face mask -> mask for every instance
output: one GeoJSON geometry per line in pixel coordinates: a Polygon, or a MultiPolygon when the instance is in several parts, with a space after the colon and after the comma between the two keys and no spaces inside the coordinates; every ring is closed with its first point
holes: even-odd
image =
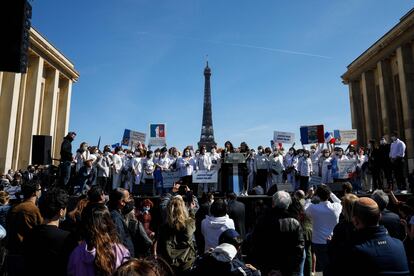
{"type": "Polygon", "coordinates": [[[307,158],[310,156],[308,154],[304,154],[304,157],[307,158]]]}
{"type": "Polygon", "coordinates": [[[82,149],[84,151],[85,151],[89,148],[87,146],[83,146],[82,149]]]}
{"type": "Polygon", "coordinates": [[[135,205],[134,206],[134,201],[129,201],[122,209],[122,214],[125,215],[129,213],[134,209],[135,205]]]}
{"type": "Polygon", "coordinates": [[[380,142],[381,145],[385,145],[386,144],[386,140],[385,139],[381,139],[380,142]]]}
{"type": "Polygon", "coordinates": [[[145,206],[144,208],[143,206],[143,212],[149,212],[150,208],[150,207],[145,206]]]}
{"type": "Polygon", "coordinates": [[[214,150],[213,148],[211,151],[212,154],[215,154],[216,152],[215,148],[214,150]]]}
{"type": "Polygon", "coordinates": [[[301,153],[299,153],[299,156],[303,156],[304,155],[301,151],[301,153]]]}
{"type": "Polygon", "coordinates": [[[293,155],[291,154],[295,153],[291,150],[289,152],[289,154],[293,155]]]}
{"type": "Polygon", "coordinates": [[[59,218],[60,223],[61,222],[64,222],[66,219],[66,215],[64,215],[64,216],[59,218]]]}
{"type": "Polygon", "coordinates": [[[184,153],[186,157],[190,156],[190,152],[187,151],[184,153]]]}
{"type": "Polygon", "coordinates": [[[350,152],[350,154],[349,152],[350,156],[354,156],[354,152],[350,152]]]}
{"type": "Polygon", "coordinates": [[[110,153],[106,152],[105,151],[104,156],[108,156],[109,154],[110,153]]]}
{"type": "Polygon", "coordinates": [[[325,153],[324,155],[325,157],[329,157],[330,154],[329,153],[325,153]]]}
{"type": "Polygon", "coordinates": [[[117,154],[119,155],[123,155],[123,152],[122,151],[118,151],[117,154]]]}

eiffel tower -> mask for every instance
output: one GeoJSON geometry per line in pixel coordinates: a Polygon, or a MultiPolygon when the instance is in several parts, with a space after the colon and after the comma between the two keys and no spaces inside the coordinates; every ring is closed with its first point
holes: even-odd
{"type": "Polygon", "coordinates": [[[204,95],[203,116],[201,133],[200,140],[198,143],[198,147],[206,146],[208,152],[212,147],[216,145],[214,138],[214,134],[212,118],[211,96],[210,79],[211,74],[211,70],[208,65],[208,60],[204,71],[205,82],[204,95]]]}

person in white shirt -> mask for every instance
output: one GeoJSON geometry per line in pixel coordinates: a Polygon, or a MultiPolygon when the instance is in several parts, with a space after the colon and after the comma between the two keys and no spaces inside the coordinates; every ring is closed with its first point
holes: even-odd
{"type": "Polygon", "coordinates": [[[394,174],[396,180],[397,186],[399,191],[406,191],[406,181],[404,175],[404,159],[405,155],[406,147],[405,143],[398,138],[398,134],[397,132],[393,132],[392,134],[391,132],[391,138],[392,142],[391,144],[389,156],[391,161],[392,166],[392,170],[394,174]]]}
{"type": "Polygon", "coordinates": [[[287,175],[287,182],[289,182],[292,186],[292,188],[295,192],[297,185],[296,180],[296,176],[298,161],[298,157],[297,157],[295,149],[292,147],[285,156],[284,159],[284,163],[285,171],[287,175]]]}
{"type": "Polygon", "coordinates": [[[210,158],[212,163],[211,168],[218,171],[220,168],[221,159],[220,155],[217,151],[217,147],[215,146],[213,146],[210,153],[210,158]]]}
{"type": "Polygon", "coordinates": [[[110,169],[112,165],[112,160],[110,154],[109,156],[110,150],[109,148],[104,148],[104,150],[103,154],[98,157],[97,161],[98,175],[98,179],[97,181],[101,188],[105,191],[109,193],[111,188],[109,186],[108,188],[108,183],[110,175],[110,169]]]}
{"type": "MultiPolygon", "coordinates": [[[[212,162],[210,154],[207,153],[206,146],[202,146],[200,150],[200,153],[196,159],[197,166],[196,164],[196,166],[198,170],[210,171],[212,166],[212,162]]],[[[209,188],[210,184],[207,183],[203,183],[199,185],[202,186],[202,189],[199,189],[199,195],[201,191],[207,192],[212,189],[209,188]]]]}
{"type": "Polygon", "coordinates": [[[359,148],[358,153],[356,156],[356,164],[355,177],[351,182],[353,189],[354,193],[357,194],[362,190],[362,181],[366,178],[366,174],[368,166],[368,157],[365,153],[365,152],[363,148],[359,148]]]}
{"type": "Polygon", "coordinates": [[[218,240],[220,236],[225,230],[230,229],[235,229],[234,220],[230,219],[227,213],[227,205],[223,199],[216,199],[212,204],[210,208],[210,212],[211,216],[207,215],[205,219],[201,222],[201,232],[204,237],[205,243],[205,253],[209,250],[218,246],[218,240]]]}
{"type": "Polygon", "coordinates": [[[256,186],[259,185],[266,191],[266,185],[269,169],[269,161],[268,157],[265,153],[264,155],[264,150],[262,146],[259,146],[257,155],[255,156],[254,163],[254,169],[256,176],[256,186]]]}
{"type": "Polygon", "coordinates": [[[123,181],[122,179],[123,186],[126,190],[131,191],[132,191],[134,181],[132,165],[133,165],[133,155],[132,151],[128,150],[123,160],[123,166],[122,170],[123,176],[123,181]]]}
{"type": "Polygon", "coordinates": [[[320,199],[320,203],[314,205],[311,201],[311,197],[313,196],[313,189],[309,189],[307,199],[304,206],[306,214],[312,219],[312,248],[316,257],[316,271],[323,271],[327,265],[329,260],[327,248],[327,242],[332,236],[334,227],[336,226],[339,221],[339,217],[342,211],[342,207],[341,200],[336,197],[329,189],[326,185],[320,185],[314,194],[320,199]],[[334,202],[332,203],[328,200],[330,199],[334,202]]]}
{"type": "Polygon", "coordinates": [[[78,173],[80,169],[83,165],[84,161],[90,157],[90,153],[88,149],[88,145],[86,142],[82,142],[80,145],[80,146],[76,153],[75,160],[76,164],[75,169],[76,169],[76,173],[78,173]]]}
{"type": "MultiPolygon", "coordinates": [[[[154,160],[153,159],[154,155],[152,151],[150,150],[148,150],[146,156],[146,158],[142,161],[143,163],[143,176],[144,182],[146,186],[151,185],[153,185],[153,175],[155,168],[154,160]]],[[[152,192],[152,187],[151,190],[152,192]]]]}
{"type": "Polygon", "coordinates": [[[349,160],[348,159],[344,153],[344,150],[340,147],[335,147],[334,150],[334,155],[332,158],[332,173],[334,180],[334,182],[343,182],[347,180],[348,179],[340,179],[339,171],[338,162],[345,160],[349,160]]]}
{"type": "MultiPolygon", "coordinates": [[[[132,160],[132,164],[133,180],[134,185],[139,185],[141,182],[143,171],[143,158],[144,154],[143,150],[139,149],[136,149],[132,160]]],[[[133,187],[130,192],[130,193],[134,191],[133,187]]]]}
{"type": "Polygon", "coordinates": [[[112,173],[113,177],[112,182],[112,190],[113,190],[120,187],[121,186],[122,176],[123,158],[122,160],[123,152],[121,147],[116,147],[115,150],[115,154],[113,155],[112,162],[112,173]]]}
{"type": "Polygon", "coordinates": [[[319,167],[319,174],[321,177],[321,183],[325,184],[329,184],[333,183],[332,170],[332,159],[331,154],[328,149],[322,149],[322,154],[318,161],[319,167]]]}
{"type": "Polygon", "coordinates": [[[168,152],[169,164],[169,169],[175,171],[177,169],[176,162],[180,155],[179,156],[179,152],[175,147],[171,147],[168,152]]]}
{"type": "Polygon", "coordinates": [[[272,179],[272,185],[282,184],[283,182],[283,171],[285,168],[283,164],[283,157],[279,150],[280,149],[276,149],[270,157],[269,162],[269,167],[272,179]]]}
{"type": "Polygon", "coordinates": [[[312,168],[312,161],[310,157],[310,154],[308,150],[305,150],[304,153],[303,157],[298,161],[298,170],[300,177],[300,189],[304,191],[304,192],[308,191],[309,187],[309,179],[312,174],[313,169],[312,168]]]}
{"type": "Polygon", "coordinates": [[[165,192],[164,187],[163,179],[162,176],[162,172],[169,171],[170,165],[170,159],[168,155],[168,151],[166,147],[164,147],[160,150],[160,154],[155,164],[156,166],[156,170],[154,174],[154,179],[156,180],[156,186],[157,194],[160,195],[165,192]],[[157,176],[156,178],[155,176],[156,174],[157,176]]]}
{"type": "Polygon", "coordinates": [[[183,185],[187,185],[192,191],[196,192],[197,188],[198,187],[193,187],[192,182],[192,175],[193,171],[197,169],[197,165],[195,160],[191,155],[191,149],[188,147],[186,147],[183,152],[183,156],[182,157],[178,159],[177,164],[179,171],[179,175],[183,184],[183,185]]]}

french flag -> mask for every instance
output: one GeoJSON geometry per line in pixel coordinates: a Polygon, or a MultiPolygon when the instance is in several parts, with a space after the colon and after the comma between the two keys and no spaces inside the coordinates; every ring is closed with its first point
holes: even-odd
{"type": "Polygon", "coordinates": [[[327,143],[334,144],[336,140],[333,136],[332,133],[328,132],[326,132],[324,136],[325,136],[325,142],[327,143]]]}

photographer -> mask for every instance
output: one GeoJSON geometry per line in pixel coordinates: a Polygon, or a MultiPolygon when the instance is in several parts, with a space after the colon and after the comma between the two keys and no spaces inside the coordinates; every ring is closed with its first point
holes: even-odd
{"type": "Polygon", "coordinates": [[[161,216],[163,225],[165,222],[166,224],[166,209],[168,205],[172,198],[178,195],[182,196],[188,211],[191,215],[195,216],[195,214],[199,208],[199,204],[197,198],[189,188],[187,185],[183,185],[183,184],[178,182],[176,183],[175,183],[172,189],[171,193],[167,193],[161,198],[160,202],[161,216]]]}

